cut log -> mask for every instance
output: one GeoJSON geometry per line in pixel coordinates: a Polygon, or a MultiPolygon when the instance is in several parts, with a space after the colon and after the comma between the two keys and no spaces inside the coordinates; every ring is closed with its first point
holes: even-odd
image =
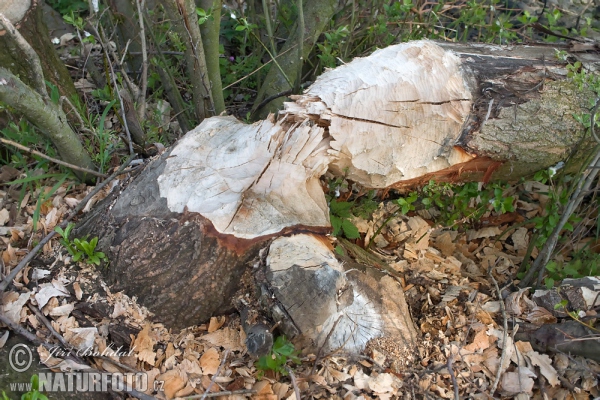
{"type": "Polygon", "coordinates": [[[512,177],[562,160],[581,137],[579,128],[571,114],[585,110],[587,97],[564,78],[564,63],[540,58],[539,48],[533,48],[534,56],[518,58],[516,51],[487,46],[452,51],[433,42],[421,41],[393,46],[325,74],[294,103],[288,103],[281,117],[246,125],[230,117],[210,117],[149,166],[120,193],[116,193],[80,225],[79,232],[100,236],[100,245],[110,258],[109,279],[114,288],[135,296],[169,327],[180,328],[206,320],[213,314],[227,311],[246,271],[256,275],[264,311],[280,322],[283,333],[303,339],[309,348],[358,352],[368,346],[397,347],[393,352],[409,361],[418,337],[403,298],[402,289],[393,278],[347,260],[340,264],[326,235],[331,230],[328,207],[318,178],[329,169],[368,187],[396,187],[435,176],[456,179],[478,178],[462,171],[477,171],[487,179],[495,171],[512,177]],[[490,50],[493,57],[478,54],[490,50]],[[261,248],[268,256],[258,257],[261,248]],[[256,269],[246,268],[252,261],[256,269]],[[500,53],[513,51],[509,57],[500,53]]]}
{"type": "MultiPolygon", "coordinates": [[[[579,89],[575,83],[566,80],[566,62],[556,59],[554,47],[504,47],[489,45],[438,44],[430,41],[416,41],[388,47],[323,74],[303,95],[292,97],[296,102],[285,103],[285,113],[299,121],[309,118],[327,129],[332,139],[330,153],[333,157],[331,170],[365,186],[376,188],[399,187],[434,180],[465,180],[498,178],[505,179],[517,178],[552,165],[565,158],[582,139],[584,131],[572,115],[589,112],[591,92],[579,89]],[[471,171],[479,172],[479,176],[464,174],[471,171]]],[[[597,49],[595,63],[599,61],[597,49]]]]}

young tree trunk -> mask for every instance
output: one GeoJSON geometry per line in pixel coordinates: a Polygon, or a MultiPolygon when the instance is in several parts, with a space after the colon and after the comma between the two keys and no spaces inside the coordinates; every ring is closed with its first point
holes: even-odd
{"type": "MultiPolygon", "coordinates": [[[[0,67],[0,101],[4,102],[26,117],[28,121],[37,127],[51,141],[58,152],[62,160],[71,164],[88,169],[95,170],[95,167],[87,152],[71,128],[64,112],[47,98],[44,98],[30,87],[26,85],[4,68],[0,67]]],[[[94,178],[90,175],[79,171],[73,171],[82,181],[90,183],[94,182],[94,178]]]]}
{"type": "MultiPolygon", "coordinates": [[[[77,93],[68,71],[54,49],[42,16],[42,0],[7,0],[0,3],[0,13],[5,14],[39,56],[46,79],[58,87],[60,94],[70,99],[77,97],[77,93]]],[[[28,59],[17,45],[5,34],[0,25],[0,66],[6,68],[30,86],[35,82],[28,59]]]]}
{"type": "MultiPolygon", "coordinates": [[[[525,46],[503,47],[488,45],[471,45],[418,41],[389,47],[325,73],[302,95],[293,97],[295,102],[287,103],[284,113],[300,121],[308,118],[327,129],[332,139],[333,164],[329,167],[338,174],[371,188],[400,187],[422,184],[429,180],[452,181],[498,178],[507,180],[521,177],[554,164],[568,156],[583,139],[585,131],[573,115],[588,113],[593,94],[589,88],[579,89],[577,84],[566,79],[566,62],[555,58],[555,46],[525,46]]],[[[592,45],[580,49],[591,67],[600,58],[585,51],[594,49],[592,45]]]]}
{"type": "Polygon", "coordinates": [[[210,9],[212,18],[207,19],[200,27],[206,60],[206,65],[214,107],[214,114],[218,115],[225,111],[225,104],[223,94],[219,60],[220,52],[219,47],[220,27],[222,0],[196,0],[196,5],[208,13],[210,9]]]}
{"type": "Polygon", "coordinates": [[[185,54],[187,75],[191,82],[197,121],[201,122],[206,118],[215,115],[215,107],[212,99],[211,86],[208,75],[208,71],[204,49],[196,12],[195,8],[195,4],[193,0],[162,0],[161,2],[170,18],[174,28],[186,46],[185,54]]]}
{"type": "Polygon", "coordinates": [[[248,126],[230,117],[210,117],[143,171],[120,195],[118,191],[80,225],[78,232],[101,236],[100,245],[110,258],[108,276],[115,289],[135,295],[163,322],[178,329],[198,322],[231,307],[231,299],[241,288],[241,299],[263,307],[288,335],[303,339],[306,346],[329,350],[362,351],[366,347],[391,348],[409,363],[418,337],[404,301],[402,289],[392,276],[377,275],[371,266],[386,270],[385,263],[375,260],[363,265],[345,259],[343,266],[333,251],[328,206],[319,179],[328,169],[339,176],[347,174],[359,184],[370,187],[399,187],[437,176],[451,180],[517,176],[566,158],[582,134],[571,113],[585,112],[589,99],[564,77],[564,64],[547,58],[542,62],[539,48],[521,48],[530,57],[521,57],[519,51],[489,46],[450,50],[427,40],[393,46],[324,74],[306,93],[287,105],[279,121],[268,119],[248,126]],[[239,278],[246,272],[254,282],[239,278]],[[493,50],[494,57],[483,54],[493,50]]]}
{"type": "MultiPolygon", "coordinates": [[[[269,97],[293,88],[296,83],[299,58],[297,48],[299,44],[300,33],[298,24],[295,24],[290,35],[286,41],[277,58],[277,63],[282,69],[272,64],[258,94],[255,102],[256,106],[269,97]]],[[[307,58],[312,48],[334,14],[337,2],[330,0],[304,0],[304,13],[305,27],[302,55],[303,61],[307,58]]],[[[285,97],[279,97],[264,105],[261,109],[252,111],[260,118],[265,118],[269,113],[273,113],[280,109],[285,97]]]]}

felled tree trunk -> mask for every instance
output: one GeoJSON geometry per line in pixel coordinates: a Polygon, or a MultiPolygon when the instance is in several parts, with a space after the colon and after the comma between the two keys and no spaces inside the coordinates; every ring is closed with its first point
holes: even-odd
{"type": "MultiPolygon", "coordinates": [[[[451,181],[498,178],[505,179],[517,178],[562,161],[581,141],[585,131],[572,115],[589,113],[593,93],[566,79],[566,62],[556,59],[555,48],[550,46],[512,46],[472,45],[420,41],[384,48],[371,55],[325,73],[302,95],[293,97],[295,102],[286,104],[285,112],[298,120],[310,119],[327,129],[332,141],[332,170],[364,185],[377,188],[411,186],[433,179],[451,181]]],[[[586,65],[597,71],[600,59],[594,44],[582,45],[579,49],[586,65]]]]}
{"type": "Polygon", "coordinates": [[[571,114],[584,111],[589,99],[564,77],[564,65],[548,57],[542,62],[539,48],[530,48],[534,55],[527,57],[496,47],[469,47],[451,51],[432,42],[422,41],[393,46],[324,74],[306,93],[290,103],[277,121],[272,118],[247,126],[231,117],[212,117],[190,132],[168,152],[148,166],[120,195],[116,193],[80,225],[79,232],[101,236],[101,246],[111,259],[108,276],[113,288],[135,296],[169,326],[179,328],[200,322],[231,307],[231,298],[241,287],[241,275],[250,268],[260,290],[243,289],[262,297],[264,310],[281,323],[280,329],[290,336],[302,337],[309,346],[330,351],[362,351],[366,346],[397,347],[394,352],[410,361],[418,338],[403,297],[401,286],[392,277],[375,273],[371,266],[386,269],[375,260],[356,265],[347,260],[342,265],[332,250],[328,207],[319,179],[328,169],[367,187],[398,187],[434,177],[457,180],[504,175],[509,177],[552,164],[568,155],[582,135],[571,114]],[[487,48],[494,56],[481,55],[487,48]]]}

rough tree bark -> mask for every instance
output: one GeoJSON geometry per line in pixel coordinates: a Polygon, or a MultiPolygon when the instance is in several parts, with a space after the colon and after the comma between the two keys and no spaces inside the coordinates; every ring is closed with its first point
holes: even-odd
{"type": "MultiPolygon", "coordinates": [[[[42,0],[7,0],[0,2],[0,13],[5,14],[10,21],[14,24],[22,35],[39,56],[47,80],[58,87],[60,93],[70,99],[77,97],[77,93],[68,71],[51,44],[49,34],[42,17],[42,0]]],[[[33,72],[27,58],[18,46],[8,37],[0,25],[0,66],[6,68],[30,86],[35,82],[35,77],[31,76],[33,72]]]]}
{"type": "Polygon", "coordinates": [[[333,253],[328,208],[319,178],[326,170],[346,175],[365,187],[398,187],[434,177],[454,180],[517,176],[566,158],[583,134],[571,114],[586,111],[589,99],[565,78],[565,64],[542,54],[553,49],[527,48],[504,49],[493,46],[470,46],[453,50],[426,40],[393,46],[324,74],[275,121],[272,117],[248,126],[230,117],[214,117],[206,120],[145,169],[120,195],[116,193],[82,223],[78,232],[101,236],[100,244],[111,260],[108,277],[114,288],[136,296],[169,326],[177,328],[200,322],[231,307],[231,299],[249,275],[255,282],[242,288],[242,299],[261,298],[263,309],[280,322],[281,331],[304,341],[305,347],[356,352],[372,346],[394,352],[395,358],[410,363],[419,338],[404,301],[402,289],[393,276],[384,276],[370,267],[386,270],[384,262],[341,263],[333,253]]]}

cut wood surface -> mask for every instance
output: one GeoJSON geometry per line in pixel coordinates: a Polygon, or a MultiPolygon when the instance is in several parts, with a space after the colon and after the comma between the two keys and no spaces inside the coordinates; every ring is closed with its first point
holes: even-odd
{"type": "Polygon", "coordinates": [[[327,128],[331,139],[332,171],[368,187],[380,188],[411,185],[431,179],[456,181],[491,177],[508,179],[522,176],[553,164],[567,157],[582,138],[582,129],[572,115],[589,111],[591,95],[566,80],[565,62],[556,59],[554,47],[437,44],[429,41],[415,41],[389,47],[325,73],[302,95],[293,97],[294,101],[285,104],[285,113],[301,121],[308,118],[327,128]],[[480,172],[474,177],[464,172],[480,172]]]}
{"type": "Polygon", "coordinates": [[[398,187],[431,179],[464,180],[514,177],[551,165],[565,158],[582,138],[582,130],[571,114],[585,111],[590,99],[565,78],[565,62],[553,59],[554,50],[523,47],[509,49],[490,46],[449,48],[432,42],[420,41],[392,46],[324,74],[305,93],[290,103],[277,121],[271,118],[248,126],[228,116],[207,119],[146,168],[121,194],[117,194],[79,227],[81,232],[101,236],[100,244],[111,260],[108,274],[114,289],[136,296],[166,325],[181,329],[229,309],[243,273],[263,248],[269,253],[264,262],[254,264],[267,277],[264,283],[270,299],[264,311],[282,322],[282,331],[308,340],[313,346],[330,350],[360,351],[375,342],[389,340],[398,346],[397,354],[408,354],[418,338],[404,300],[401,286],[390,276],[373,276],[365,266],[345,269],[336,258],[327,234],[331,229],[327,204],[319,179],[327,170],[370,188],[398,187]]]}

